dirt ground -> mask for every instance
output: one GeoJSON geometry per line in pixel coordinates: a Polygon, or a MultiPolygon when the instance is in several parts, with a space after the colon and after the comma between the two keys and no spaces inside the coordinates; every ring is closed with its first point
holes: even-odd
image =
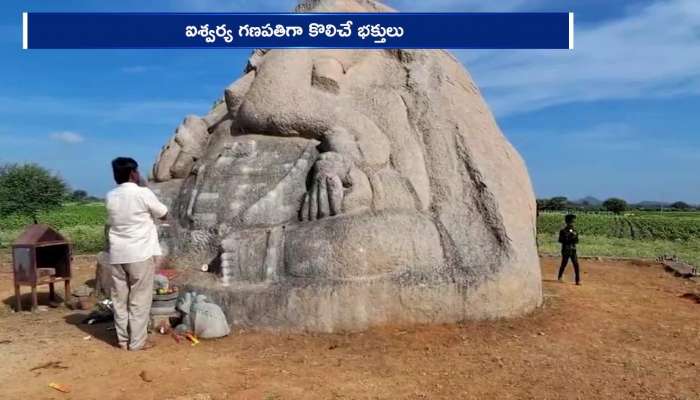
{"type": "MultiPolygon", "coordinates": [[[[659,265],[640,262],[584,261],[584,286],[552,281],[557,259],[543,258],[545,305],[531,315],[517,319],[434,326],[384,327],[361,333],[329,335],[297,335],[237,332],[222,340],[204,341],[198,346],[175,342],[171,336],[156,336],[157,348],[135,354],[118,350],[110,345],[113,332],[107,331],[108,323],[95,326],[79,325],[83,315],[62,307],[36,313],[12,313],[12,277],[7,258],[3,258],[0,267],[0,376],[0,399],[353,399],[700,399],[700,305],[684,294],[699,292],[699,284],[670,275],[659,265]],[[61,393],[47,386],[52,382],[68,386],[70,393],[61,393]],[[52,361],[61,361],[57,367],[30,370],[52,361]]],[[[80,257],[76,261],[77,285],[93,275],[92,257],[80,257]]],[[[40,301],[48,301],[44,288],[40,301]]]]}

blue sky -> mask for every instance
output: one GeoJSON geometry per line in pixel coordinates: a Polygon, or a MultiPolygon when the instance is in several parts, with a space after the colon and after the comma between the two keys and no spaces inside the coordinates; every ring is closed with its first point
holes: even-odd
{"type": "MultiPolygon", "coordinates": [[[[402,11],[575,11],[577,24],[575,51],[457,51],[489,102],[503,131],[526,159],[538,197],[547,197],[562,194],[571,198],[620,196],[632,201],[653,200],[700,202],[700,0],[496,0],[391,0],[385,2],[402,11]]],[[[101,196],[113,186],[108,163],[115,155],[133,155],[148,170],[156,154],[186,114],[205,114],[224,87],[239,76],[249,51],[209,50],[21,51],[21,11],[290,11],[295,0],[238,0],[102,1],[3,0],[0,7],[0,162],[37,162],[59,173],[73,186],[101,196]]]]}

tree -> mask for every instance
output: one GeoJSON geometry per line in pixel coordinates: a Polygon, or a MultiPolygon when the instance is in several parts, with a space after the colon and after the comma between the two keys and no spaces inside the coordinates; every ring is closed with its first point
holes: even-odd
{"type": "Polygon", "coordinates": [[[560,196],[558,197],[554,197],[550,199],[536,199],[538,210],[558,211],[565,210],[569,205],[568,198],[560,196]]]}
{"type": "Polygon", "coordinates": [[[88,193],[84,190],[76,190],[72,192],[71,199],[74,201],[78,202],[82,202],[88,200],[88,193]]]}
{"type": "Polygon", "coordinates": [[[616,198],[609,198],[603,203],[603,207],[608,211],[612,212],[616,214],[620,214],[628,209],[628,205],[626,201],[622,199],[616,198]]]}
{"type": "Polygon", "coordinates": [[[553,197],[549,200],[547,205],[547,209],[557,211],[561,211],[566,209],[568,205],[568,200],[566,197],[560,196],[556,196],[558,197],[553,197]]]}
{"type": "Polygon", "coordinates": [[[670,205],[671,208],[681,210],[688,210],[692,207],[690,205],[682,201],[677,201],[679,202],[675,202],[670,205]]]}
{"type": "Polygon", "coordinates": [[[39,212],[57,208],[61,206],[66,197],[67,186],[61,177],[53,174],[44,168],[36,164],[11,164],[0,166],[0,217],[12,214],[19,214],[31,217],[34,223],[38,223],[37,217],[39,212]]]}

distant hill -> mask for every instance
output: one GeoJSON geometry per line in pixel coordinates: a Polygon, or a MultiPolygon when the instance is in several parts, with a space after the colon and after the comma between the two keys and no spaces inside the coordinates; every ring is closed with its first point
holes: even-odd
{"type": "Polygon", "coordinates": [[[640,201],[642,202],[635,203],[634,206],[640,208],[667,208],[669,207],[671,203],[666,202],[654,201],[640,201]]]}
{"type": "MultiPolygon", "coordinates": [[[[569,200],[568,204],[573,207],[588,208],[601,208],[604,202],[605,201],[590,195],[576,200],[569,200]]],[[[655,201],[647,200],[634,203],[629,203],[630,208],[647,209],[653,210],[656,209],[671,209],[672,202],[655,201]]],[[[700,209],[700,204],[687,203],[692,208],[700,209]]],[[[545,198],[540,198],[537,203],[546,203],[551,199],[545,198]]],[[[558,197],[553,197],[553,199],[560,199],[565,197],[560,196],[558,197]]],[[[557,209],[555,208],[542,208],[545,209],[557,209]]]]}
{"type": "Polygon", "coordinates": [[[598,206],[602,205],[603,201],[595,197],[591,196],[587,196],[583,198],[572,202],[575,204],[580,204],[578,205],[586,204],[590,206],[598,206]]]}

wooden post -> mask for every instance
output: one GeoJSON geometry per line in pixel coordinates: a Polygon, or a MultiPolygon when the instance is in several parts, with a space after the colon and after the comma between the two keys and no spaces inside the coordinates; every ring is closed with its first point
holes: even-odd
{"type": "Polygon", "coordinates": [[[32,312],[36,312],[38,307],[37,287],[36,285],[32,285],[31,290],[32,305],[31,308],[32,312]]]}
{"type": "Polygon", "coordinates": [[[16,284],[14,286],[15,290],[16,310],[16,312],[20,312],[22,311],[21,302],[20,285],[16,284]]]}
{"type": "Polygon", "coordinates": [[[51,282],[49,284],[49,297],[51,302],[55,301],[55,289],[54,284],[55,283],[51,282]]]}
{"type": "Polygon", "coordinates": [[[65,296],[64,303],[68,306],[71,298],[71,294],[70,279],[66,279],[64,285],[65,283],[65,288],[64,293],[65,291],[65,296]]]}

